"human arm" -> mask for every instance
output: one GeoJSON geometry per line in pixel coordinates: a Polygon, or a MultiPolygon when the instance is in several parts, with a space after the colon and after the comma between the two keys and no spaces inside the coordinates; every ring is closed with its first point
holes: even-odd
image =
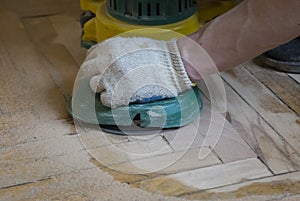
{"type": "MultiPolygon", "coordinates": [[[[215,64],[219,71],[223,71],[228,70],[270,49],[287,42],[300,35],[300,0],[291,0],[287,1],[281,0],[245,0],[226,13],[216,18],[207,24],[201,29],[189,36],[193,40],[201,46],[208,54],[215,64]]],[[[216,71],[212,66],[208,58],[200,52],[196,50],[194,46],[189,43],[186,38],[178,39],[178,45],[182,56],[186,61],[185,66],[190,78],[194,81],[200,80],[201,78],[213,73],[216,71]]]]}

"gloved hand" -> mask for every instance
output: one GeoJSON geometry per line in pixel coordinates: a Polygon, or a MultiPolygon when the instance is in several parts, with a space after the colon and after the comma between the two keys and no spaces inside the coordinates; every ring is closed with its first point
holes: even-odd
{"type": "Polygon", "coordinates": [[[156,100],[173,97],[186,90],[191,88],[192,84],[185,70],[175,39],[168,41],[164,41],[141,37],[128,38],[122,37],[115,37],[107,40],[92,47],[89,51],[85,61],[82,66],[90,78],[90,87],[96,93],[101,92],[101,100],[104,105],[113,108],[127,105],[133,102],[139,102],[143,103],[156,100]]]}

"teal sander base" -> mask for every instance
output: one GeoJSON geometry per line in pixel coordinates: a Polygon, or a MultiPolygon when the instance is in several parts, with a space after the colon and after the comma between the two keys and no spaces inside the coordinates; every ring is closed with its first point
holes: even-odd
{"type": "Polygon", "coordinates": [[[133,103],[127,106],[120,107],[113,109],[103,105],[100,100],[100,94],[95,94],[89,87],[88,80],[79,85],[76,95],[69,101],[68,108],[69,113],[76,119],[85,123],[92,124],[99,124],[103,131],[118,134],[138,134],[142,135],[159,129],[176,128],[184,126],[191,123],[199,116],[202,109],[202,103],[198,89],[195,87],[180,94],[176,97],[142,104],[140,103],[133,103]]]}

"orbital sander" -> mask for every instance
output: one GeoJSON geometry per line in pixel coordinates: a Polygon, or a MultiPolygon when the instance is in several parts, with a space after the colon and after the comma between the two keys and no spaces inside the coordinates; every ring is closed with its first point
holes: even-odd
{"type": "MultiPolygon", "coordinates": [[[[169,40],[175,35],[169,33],[178,33],[177,37],[184,35],[188,35],[198,30],[207,21],[233,7],[233,3],[231,0],[213,1],[205,5],[197,6],[197,1],[191,0],[94,0],[81,0],[81,6],[83,13],[80,20],[82,29],[81,43],[82,47],[89,48],[93,45],[106,39],[119,35],[130,33],[129,36],[139,36],[148,37],[161,40],[169,40]]],[[[161,129],[176,128],[184,126],[194,121],[200,114],[202,107],[202,102],[197,87],[195,87],[180,94],[176,97],[145,103],[132,103],[128,105],[112,109],[103,105],[100,100],[100,94],[96,94],[90,89],[88,80],[75,89],[84,93],[81,95],[73,96],[68,109],[74,118],[87,123],[100,125],[101,129],[104,131],[116,134],[143,134],[161,129]],[[94,100],[92,105],[90,100],[94,100]]]]}

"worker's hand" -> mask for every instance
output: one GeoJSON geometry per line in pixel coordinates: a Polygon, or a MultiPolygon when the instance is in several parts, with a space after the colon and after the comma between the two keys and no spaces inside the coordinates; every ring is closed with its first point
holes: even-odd
{"type": "Polygon", "coordinates": [[[177,96],[179,93],[191,88],[192,84],[186,72],[177,46],[176,39],[168,41],[163,41],[140,37],[129,38],[121,37],[116,37],[105,41],[92,47],[89,51],[86,60],[83,64],[82,68],[86,68],[86,70],[91,75],[90,84],[91,89],[96,93],[101,93],[101,100],[104,105],[114,108],[119,106],[123,106],[133,102],[139,102],[143,103],[177,96]]]}

